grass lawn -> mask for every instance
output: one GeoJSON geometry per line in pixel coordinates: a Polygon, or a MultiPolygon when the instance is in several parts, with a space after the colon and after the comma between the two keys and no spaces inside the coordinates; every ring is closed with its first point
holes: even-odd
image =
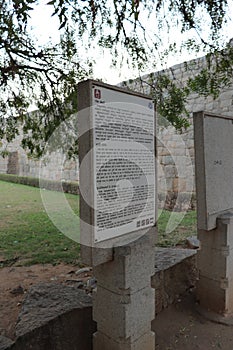
{"type": "MultiPolygon", "coordinates": [[[[45,211],[41,198],[40,189],[23,185],[0,181],[0,267],[11,263],[15,259],[19,259],[18,264],[30,265],[37,263],[49,263],[56,264],[60,262],[71,263],[75,264],[79,262],[79,245],[59,231],[52,222],[45,211]]],[[[175,246],[178,244],[182,244],[187,236],[196,235],[196,212],[192,211],[187,213],[180,224],[170,233],[165,231],[169,231],[168,222],[172,223],[169,227],[173,227],[175,222],[179,221],[182,214],[173,214],[167,211],[162,211],[158,223],[159,234],[158,245],[163,246],[175,246]]],[[[55,213],[62,222],[63,203],[62,198],[63,194],[59,192],[45,191],[44,194],[50,198],[52,202],[56,204],[55,213]]],[[[76,215],[79,213],[79,197],[75,195],[65,194],[66,198],[76,215]]],[[[79,229],[77,224],[77,235],[79,229]]],[[[54,212],[54,204],[52,209],[54,212]]]]}
{"type": "MultiPolygon", "coordinates": [[[[76,263],[79,259],[79,245],[75,242],[67,237],[57,229],[51,221],[46,212],[43,205],[39,189],[34,187],[0,181],[0,255],[3,259],[0,260],[6,260],[10,263],[12,259],[19,259],[19,264],[30,265],[36,263],[51,263],[55,264],[62,261],[66,263],[76,263]]],[[[78,214],[79,208],[79,201],[77,196],[66,194],[66,197],[73,210],[78,214]]],[[[57,203],[58,214],[61,209],[59,205],[62,201],[62,193],[50,191],[46,191],[52,200],[57,203]]]]}
{"type": "Polygon", "coordinates": [[[196,236],[197,232],[196,221],[197,223],[196,211],[189,211],[185,213],[183,212],[179,213],[167,211],[168,210],[163,210],[159,216],[158,223],[158,241],[157,245],[164,247],[173,247],[177,245],[184,245],[186,238],[190,236],[196,236]]]}

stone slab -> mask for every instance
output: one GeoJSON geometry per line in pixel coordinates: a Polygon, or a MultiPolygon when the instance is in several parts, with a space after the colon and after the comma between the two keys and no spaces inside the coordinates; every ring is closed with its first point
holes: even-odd
{"type": "Polygon", "coordinates": [[[173,248],[168,248],[156,247],[155,250],[155,272],[168,269],[177,264],[196,255],[196,250],[191,249],[173,248]]]}
{"type": "Polygon", "coordinates": [[[211,230],[217,226],[216,220],[220,214],[233,209],[233,195],[232,184],[233,178],[232,171],[233,153],[232,155],[233,143],[233,124],[232,126],[233,117],[221,116],[204,112],[194,113],[194,131],[195,153],[196,188],[197,189],[198,229],[211,230]]]}
{"type": "Polygon", "coordinates": [[[56,350],[60,349],[65,350],[90,350],[92,347],[92,334],[96,331],[96,326],[92,319],[92,300],[85,292],[74,287],[51,283],[43,283],[32,287],[26,296],[22,307],[16,327],[17,340],[13,346],[12,350],[23,350],[27,349],[40,350],[56,350]]]}

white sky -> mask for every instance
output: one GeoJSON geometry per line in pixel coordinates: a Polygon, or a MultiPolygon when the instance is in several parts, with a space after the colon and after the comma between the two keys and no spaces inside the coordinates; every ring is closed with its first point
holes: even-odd
{"type": "MultiPolygon", "coordinates": [[[[38,0],[39,4],[34,11],[31,12],[31,20],[30,24],[33,28],[34,34],[38,41],[42,45],[50,40],[53,42],[59,42],[59,33],[58,29],[59,25],[58,20],[55,16],[51,18],[52,10],[52,6],[46,6],[47,0],[38,0]]],[[[126,65],[120,69],[115,69],[111,68],[111,56],[107,53],[103,54],[100,49],[99,52],[92,52],[96,57],[96,63],[94,67],[94,78],[102,79],[106,82],[112,84],[116,84],[123,80],[135,78],[138,76],[138,72],[130,70],[126,65]]],[[[223,34],[226,38],[226,42],[228,42],[230,38],[233,38],[233,2],[231,2],[228,15],[230,20],[228,25],[224,29],[223,34]]],[[[168,64],[170,66],[204,55],[200,51],[199,54],[192,54],[192,56],[188,54],[180,56],[178,54],[174,56],[169,59],[168,64]]],[[[177,33],[173,33],[175,39],[179,41],[181,39],[181,35],[178,30],[177,33]]],[[[167,67],[158,66],[158,70],[167,67]]],[[[165,38],[165,42],[169,38],[165,38]]],[[[150,24],[148,29],[150,31],[150,24]]],[[[153,70],[152,68],[150,72],[153,70]]]]}

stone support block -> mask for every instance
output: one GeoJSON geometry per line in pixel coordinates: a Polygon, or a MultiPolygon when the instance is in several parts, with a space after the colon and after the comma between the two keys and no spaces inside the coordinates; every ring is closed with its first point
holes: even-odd
{"type": "Polygon", "coordinates": [[[225,316],[233,314],[233,213],[226,213],[221,215],[217,219],[217,227],[214,229],[209,231],[201,230],[198,231],[198,238],[201,243],[201,249],[197,255],[197,264],[200,276],[197,286],[197,296],[200,302],[200,306],[205,309],[212,311],[225,316]]]}
{"type": "Polygon", "coordinates": [[[157,271],[157,272],[152,278],[152,287],[154,288],[155,292],[155,316],[160,312],[167,306],[166,300],[167,295],[165,291],[164,280],[164,272],[162,269],[161,271],[157,271]]]}
{"type": "Polygon", "coordinates": [[[150,285],[150,279],[154,272],[154,254],[155,234],[154,232],[150,233],[148,232],[138,240],[128,245],[114,248],[114,259],[105,264],[101,264],[93,267],[94,274],[98,282],[98,286],[101,286],[115,293],[122,293],[122,290],[128,290],[132,293],[150,285]]]}
{"type": "Polygon", "coordinates": [[[113,247],[113,260],[96,266],[92,269],[97,280],[97,290],[93,297],[93,317],[97,324],[97,332],[94,337],[94,350],[154,350],[154,336],[151,332],[151,322],[154,318],[155,291],[151,287],[151,278],[154,273],[155,256],[154,258],[155,231],[154,228],[138,239],[123,246],[113,247]]]}
{"type": "Polygon", "coordinates": [[[117,342],[113,339],[108,337],[100,332],[95,332],[93,342],[95,350],[154,350],[155,348],[155,337],[154,333],[150,331],[144,334],[139,338],[138,337],[135,341],[131,341],[131,339],[122,340],[118,342],[117,342]]]}
{"type": "Polygon", "coordinates": [[[228,246],[232,248],[233,248],[233,215],[231,214],[225,215],[227,214],[223,215],[217,219],[217,227],[214,229],[209,231],[203,230],[198,230],[198,237],[201,242],[201,246],[206,246],[210,248],[217,249],[228,246]]]}
{"type": "Polygon", "coordinates": [[[201,308],[215,312],[219,314],[224,314],[226,311],[226,294],[225,290],[221,287],[221,282],[219,281],[214,280],[205,276],[204,276],[199,275],[199,280],[197,286],[197,299],[199,302],[201,308]]]}
{"type": "Polygon", "coordinates": [[[202,248],[197,254],[197,262],[199,270],[201,275],[213,279],[218,280],[227,276],[227,257],[223,255],[225,255],[224,248],[220,249],[213,249],[202,246],[202,248]]]}
{"type": "Polygon", "coordinates": [[[93,317],[97,324],[98,331],[100,331],[106,335],[118,341],[121,339],[126,339],[130,337],[133,342],[139,336],[151,330],[151,322],[154,318],[154,290],[150,287],[145,288],[135,293],[131,294],[127,291],[123,292],[121,294],[116,294],[98,286],[98,289],[93,301],[93,317]]]}

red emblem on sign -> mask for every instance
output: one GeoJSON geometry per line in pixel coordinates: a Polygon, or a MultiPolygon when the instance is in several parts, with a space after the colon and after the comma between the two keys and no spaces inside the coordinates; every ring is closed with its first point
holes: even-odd
{"type": "Polygon", "coordinates": [[[97,99],[101,99],[101,90],[97,89],[94,89],[94,97],[97,99]]]}

